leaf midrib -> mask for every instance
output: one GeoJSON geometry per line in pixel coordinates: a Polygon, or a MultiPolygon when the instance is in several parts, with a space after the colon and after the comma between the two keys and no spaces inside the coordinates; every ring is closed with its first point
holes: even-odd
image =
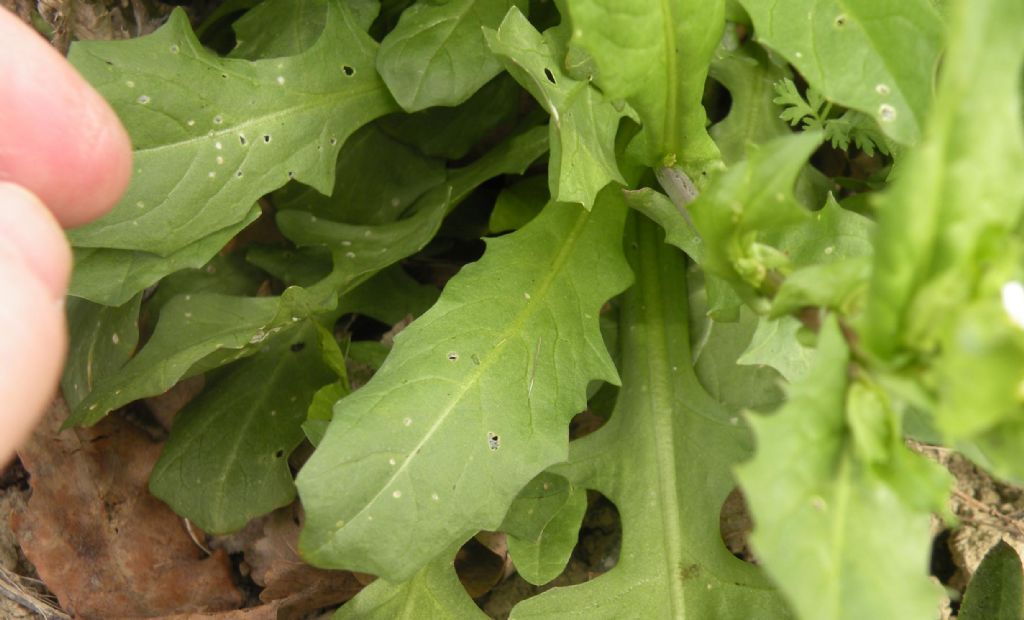
{"type": "Polygon", "coordinates": [[[660,0],[660,8],[662,20],[662,34],[665,44],[666,93],[665,110],[665,133],[664,142],[661,146],[671,154],[677,153],[678,149],[676,142],[677,128],[676,110],[678,105],[677,64],[677,53],[674,28],[674,20],[671,5],[671,0],[660,0]]]}
{"type": "Polygon", "coordinates": [[[685,593],[681,581],[675,577],[679,560],[683,557],[680,516],[682,509],[678,502],[677,457],[674,441],[675,433],[673,421],[676,411],[668,349],[668,337],[662,303],[665,297],[659,272],[657,255],[659,240],[650,234],[652,224],[637,229],[647,229],[646,240],[637,235],[640,244],[638,284],[642,284],[641,310],[647,330],[646,372],[648,379],[647,404],[653,424],[652,434],[657,471],[658,491],[657,500],[661,517],[662,539],[666,552],[662,555],[665,562],[664,571],[668,587],[671,618],[685,618],[685,593]]]}

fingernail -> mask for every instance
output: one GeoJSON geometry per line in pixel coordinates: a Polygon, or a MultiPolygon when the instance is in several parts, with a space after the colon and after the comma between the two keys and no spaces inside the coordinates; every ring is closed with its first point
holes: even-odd
{"type": "Polygon", "coordinates": [[[71,252],[60,225],[44,204],[32,193],[16,184],[0,182],[0,260],[21,268],[40,282],[56,301],[64,298],[70,274],[71,262],[71,252]]]}

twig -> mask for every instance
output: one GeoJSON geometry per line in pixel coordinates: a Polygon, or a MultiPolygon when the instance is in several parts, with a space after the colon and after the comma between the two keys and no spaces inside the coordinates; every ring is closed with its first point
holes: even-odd
{"type": "Polygon", "coordinates": [[[1020,536],[1024,536],[1024,529],[1019,521],[1008,516],[962,491],[958,489],[954,489],[953,494],[963,502],[967,504],[973,509],[981,512],[1011,528],[1020,536]]]}
{"type": "Polygon", "coordinates": [[[70,620],[71,617],[53,606],[30,593],[19,583],[18,576],[11,573],[4,567],[0,567],[0,594],[27,609],[41,616],[46,620],[70,620]]]}

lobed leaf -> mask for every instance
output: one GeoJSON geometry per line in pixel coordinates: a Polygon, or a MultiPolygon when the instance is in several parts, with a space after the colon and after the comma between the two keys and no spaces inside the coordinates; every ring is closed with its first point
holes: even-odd
{"type": "Polygon", "coordinates": [[[102,248],[74,248],[75,263],[68,294],[108,306],[121,306],[136,294],[159,282],[162,278],[180,270],[201,267],[233,238],[261,215],[260,207],[254,204],[241,221],[195,242],[184,246],[166,257],[145,251],[102,248]]]}
{"type": "Polygon", "coordinates": [[[702,101],[709,63],[723,35],[725,0],[567,0],[573,27],[572,40],[590,54],[599,69],[597,83],[610,99],[625,99],[638,113],[647,143],[646,164],[651,165],[678,165],[694,179],[698,179],[720,159],[718,150],[708,134],[706,127],[707,118],[702,101]]]}
{"type": "Polygon", "coordinates": [[[407,581],[395,583],[380,579],[369,585],[348,603],[339,608],[331,620],[419,620],[423,618],[442,620],[470,620],[487,618],[468,595],[456,575],[452,558],[456,552],[452,549],[418,572],[407,581]]]}
{"type": "Polygon", "coordinates": [[[153,334],[139,353],[125,364],[118,373],[103,378],[72,412],[65,425],[91,426],[111,411],[134,400],[163,393],[180,380],[257,353],[267,337],[290,328],[302,319],[331,308],[334,302],[332,298],[318,297],[303,289],[292,287],[279,297],[240,297],[209,293],[178,296],[165,305],[153,334]]]}
{"type": "Polygon", "coordinates": [[[809,214],[793,197],[792,190],[797,176],[812,153],[820,144],[821,133],[806,132],[778,138],[762,145],[752,147],[747,159],[717,176],[709,186],[690,206],[690,211],[705,248],[702,266],[710,273],[727,280],[744,292],[764,286],[769,271],[784,266],[788,261],[765,243],[769,237],[810,218],[809,214]]]}
{"type": "Polygon", "coordinates": [[[551,470],[568,478],[573,485],[601,492],[618,507],[623,529],[622,548],[615,568],[582,585],[556,588],[517,604],[512,619],[535,618],[785,618],[789,615],[771,586],[754,566],[731,556],[718,535],[721,506],[733,487],[731,467],[749,453],[749,433],[743,426],[730,422],[730,415],[703,390],[691,367],[689,316],[684,258],[678,251],[664,244],[654,224],[634,216],[635,226],[627,237],[631,262],[637,275],[636,284],[626,292],[621,314],[622,386],[612,417],[600,430],[570,444],[569,464],[551,470]]]}
{"type": "Polygon", "coordinates": [[[736,49],[726,52],[720,52],[710,65],[709,72],[711,77],[722,84],[729,92],[731,102],[728,115],[710,128],[709,132],[721,152],[723,160],[728,166],[745,158],[747,145],[753,143],[763,143],[789,132],[786,125],[779,116],[779,110],[773,99],[774,92],[773,87],[785,74],[784,69],[770,59],[761,48],[750,42],[736,49]]]}
{"type": "Polygon", "coordinates": [[[932,619],[942,591],[927,578],[931,543],[930,511],[943,509],[949,484],[947,472],[906,449],[894,414],[870,386],[850,385],[848,365],[851,355],[834,316],[829,315],[819,335],[817,351],[805,376],[789,385],[787,403],[772,416],[750,416],[758,445],[756,457],[736,471],[756,524],[751,541],[758,557],[801,618],[831,619],[877,617],[932,619]]]}
{"type": "Polygon", "coordinates": [[[421,249],[436,233],[448,209],[450,201],[450,187],[441,186],[425,195],[418,205],[419,210],[410,217],[380,226],[360,226],[322,219],[306,211],[292,210],[278,211],[276,220],[281,233],[299,247],[322,246],[331,250],[334,262],[333,272],[316,286],[329,288],[338,293],[344,293],[374,273],[421,249]]]}
{"type": "Polygon", "coordinates": [[[550,131],[549,185],[551,199],[560,202],[576,202],[589,209],[594,202],[599,191],[612,181],[625,183],[616,163],[615,139],[620,119],[629,113],[603,100],[599,92],[586,82],[573,79],[561,69],[561,63],[555,53],[557,46],[550,36],[542,36],[518,9],[513,6],[497,30],[484,29],[484,35],[491,50],[500,57],[507,70],[551,114],[550,131]]]}
{"type": "Polygon", "coordinates": [[[135,174],[125,196],[109,215],[69,233],[74,246],[143,251],[165,257],[244,219],[257,199],[294,178],[327,193],[333,185],[334,161],[343,141],[360,126],[395,109],[394,104],[375,71],[376,44],[358,26],[342,3],[330,2],[324,31],[317,43],[303,54],[284,58],[253,61],[220,58],[200,46],[183,11],[175,12],[168,23],[153,35],[124,42],[93,42],[77,45],[70,56],[74,64],[112,104],[130,132],[135,149],[135,174]]]}
{"type": "Polygon", "coordinates": [[[436,159],[425,157],[414,149],[390,137],[372,123],[360,129],[347,140],[338,157],[333,190],[328,197],[308,185],[290,184],[273,194],[275,207],[281,210],[302,210],[323,218],[354,224],[371,225],[393,222],[403,215],[416,200],[428,190],[443,182],[446,176],[444,163],[436,159]]]}
{"type": "Polygon", "coordinates": [[[811,370],[813,350],[803,345],[798,338],[798,334],[804,327],[797,319],[789,316],[783,316],[770,320],[760,320],[746,348],[738,358],[736,363],[751,366],[765,366],[775,369],[788,383],[802,379],[811,370]]]}
{"type": "Polygon", "coordinates": [[[585,406],[585,389],[590,380],[616,381],[617,375],[597,329],[597,314],[604,301],[624,287],[630,277],[619,252],[624,209],[614,190],[607,190],[592,212],[569,205],[553,204],[519,232],[489,241],[483,260],[463,268],[450,282],[434,307],[400,334],[386,362],[369,383],[336,405],[334,418],[321,445],[300,473],[297,481],[308,519],[299,544],[305,557],[316,564],[371,572],[394,581],[406,580],[433,558],[481,529],[496,529],[518,491],[543,468],[566,458],[566,423],[585,406]],[[599,281],[586,276],[595,270],[603,274],[599,281]]]}

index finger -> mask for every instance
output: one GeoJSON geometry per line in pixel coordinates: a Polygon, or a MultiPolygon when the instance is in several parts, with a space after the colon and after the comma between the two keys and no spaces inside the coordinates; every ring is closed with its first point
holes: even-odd
{"type": "Polygon", "coordinates": [[[85,223],[101,215],[117,201],[127,186],[131,171],[131,145],[128,135],[111,108],[67,62],[37,34],[6,10],[0,7],[0,181],[10,181],[29,189],[48,206],[63,226],[73,226],[85,223]]]}

